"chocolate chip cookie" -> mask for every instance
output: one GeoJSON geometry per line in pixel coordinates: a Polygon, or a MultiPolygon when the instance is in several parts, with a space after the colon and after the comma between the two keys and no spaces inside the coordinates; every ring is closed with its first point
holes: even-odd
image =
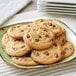
{"type": "Polygon", "coordinates": [[[31,52],[31,48],[29,46],[25,44],[23,40],[19,40],[13,39],[15,40],[11,40],[6,46],[5,52],[6,51],[8,55],[13,56],[21,56],[27,54],[30,50],[31,52]]]}
{"type": "Polygon", "coordinates": [[[60,36],[56,36],[55,39],[57,41],[62,45],[64,45],[64,44],[66,41],[66,37],[65,33],[61,34],[60,36]]]}
{"type": "Polygon", "coordinates": [[[40,26],[46,26],[53,32],[55,36],[59,36],[60,35],[64,32],[64,28],[60,26],[55,22],[53,21],[55,20],[49,19],[37,19],[39,20],[35,20],[33,23],[33,25],[37,26],[35,25],[40,26]]]}
{"type": "Polygon", "coordinates": [[[62,50],[63,58],[65,58],[71,56],[74,52],[74,47],[72,43],[71,42],[67,42],[62,46],[62,50]]]}
{"type": "Polygon", "coordinates": [[[54,36],[52,32],[45,26],[35,26],[23,36],[23,39],[26,43],[28,45],[32,48],[35,49],[42,49],[49,48],[52,44],[54,40],[54,36]]]}
{"type": "Polygon", "coordinates": [[[41,64],[51,64],[56,62],[62,59],[61,50],[61,45],[57,43],[54,43],[56,44],[52,44],[54,45],[50,47],[50,48],[42,50],[33,50],[31,55],[32,59],[41,64]]]}
{"type": "Polygon", "coordinates": [[[12,57],[12,61],[15,63],[19,65],[28,66],[34,66],[39,64],[35,62],[31,57],[25,57],[27,56],[23,57],[12,57]]]}
{"type": "Polygon", "coordinates": [[[2,43],[5,47],[9,41],[13,40],[12,36],[11,38],[7,33],[5,33],[2,38],[2,43]]]}
{"type": "Polygon", "coordinates": [[[32,24],[31,23],[29,24],[17,24],[13,27],[11,27],[10,30],[9,28],[7,33],[12,37],[16,39],[18,39],[22,38],[26,30],[30,28],[32,24]]]}

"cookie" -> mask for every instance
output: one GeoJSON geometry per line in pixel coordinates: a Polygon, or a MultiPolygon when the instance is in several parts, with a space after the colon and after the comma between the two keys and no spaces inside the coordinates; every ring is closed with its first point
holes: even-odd
{"type": "Polygon", "coordinates": [[[25,44],[23,40],[19,40],[16,39],[12,40],[6,45],[6,47],[5,51],[6,51],[8,55],[13,56],[21,56],[27,54],[30,50],[31,52],[31,48],[27,45],[25,44]]]}
{"type": "Polygon", "coordinates": [[[74,53],[74,47],[72,43],[71,42],[67,42],[62,46],[62,50],[63,58],[66,58],[70,56],[74,53]]]}
{"type": "Polygon", "coordinates": [[[32,24],[31,23],[29,24],[17,24],[13,27],[9,28],[7,33],[12,37],[16,39],[19,39],[23,37],[23,35],[27,29],[29,29],[32,24]]]}
{"type": "Polygon", "coordinates": [[[52,44],[54,40],[54,36],[52,32],[45,26],[35,26],[23,36],[23,39],[26,43],[28,45],[32,48],[35,49],[42,49],[49,48],[52,44]]]}
{"type": "Polygon", "coordinates": [[[30,57],[11,57],[13,62],[19,65],[28,66],[34,66],[39,64],[37,63],[30,57]]]}
{"type": "Polygon", "coordinates": [[[60,36],[56,36],[55,39],[55,40],[61,44],[62,45],[64,45],[66,41],[66,37],[65,33],[61,34],[60,36]]]}
{"type": "Polygon", "coordinates": [[[49,19],[37,19],[39,20],[35,20],[33,23],[33,25],[37,26],[35,25],[40,26],[46,26],[53,32],[55,36],[59,36],[60,35],[64,32],[64,28],[60,26],[55,22],[53,21],[55,20],[49,19]]]}
{"type": "Polygon", "coordinates": [[[44,22],[48,23],[53,21],[50,19],[38,19],[33,21],[33,25],[37,25],[37,27],[39,23],[44,23],[44,22]]]}
{"type": "Polygon", "coordinates": [[[61,45],[57,43],[54,43],[56,44],[52,44],[54,45],[50,47],[50,48],[42,50],[33,50],[31,56],[33,60],[41,64],[51,64],[56,62],[62,59],[61,50],[61,45]]]}
{"type": "Polygon", "coordinates": [[[5,33],[2,38],[2,43],[5,47],[6,46],[8,42],[12,40],[14,38],[10,37],[7,33],[5,33]]]}

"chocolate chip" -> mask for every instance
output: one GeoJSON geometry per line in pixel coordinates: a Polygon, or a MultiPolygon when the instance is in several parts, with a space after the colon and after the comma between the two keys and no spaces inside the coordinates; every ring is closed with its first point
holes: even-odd
{"type": "Polygon", "coordinates": [[[47,31],[44,27],[43,31],[47,31]]]}
{"type": "Polygon", "coordinates": [[[14,49],[16,48],[12,47],[13,50],[16,50],[14,49]]]}
{"type": "Polygon", "coordinates": [[[39,38],[43,38],[40,36],[39,34],[39,38]]]}
{"type": "Polygon", "coordinates": [[[15,28],[17,27],[12,27],[15,28]]]}
{"type": "Polygon", "coordinates": [[[45,37],[49,38],[49,36],[50,35],[46,34],[45,37]]]}
{"type": "Polygon", "coordinates": [[[66,48],[63,50],[63,54],[66,54],[68,52],[66,51],[70,49],[66,48]]]}
{"type": "Polygon", "coordinates": [[[14,39],[14,41],[17,41],[17,39],[14,39]]]}
{"type": "Polygon", "coordinates": [[[54,54],[55,58],[58,58],[58,54],[56,53],[54,54]]]}
{"type": "Polygon", "coordinates": [[[34,51],[34,54],[36,57],[40,55],[39,54],[37,51],[34,51]]]}
{"type": "Polygon", "coordinates": [[[22,39],[17,39],[17,41],[22,41],[22,39]]]}
{"type": "Polygon", "coordinates": [[[21,30],[21,32],[24,32],[24,30],[21,30]]]}
{"type": "Polygon", "coordinates": [[[39,42],[39,39],[35,39],[36,42],[39,42]]]}
{"type": "Polygon", "coordinates": [[[19,57],[16,57],[16,59],[19,59],[19,57]]]}
{"type": "Polygon", "coordinates": [[[13,28],[10,30],[13,31],[15,29],[13,28]]]}
{"type": "Polygon", "coordinates": [[[17,49],[13,47],[12,48],[15,52],[17,49]]]}
{"type": "Polygon", "coordinates": [[[72,48],[69,49],[72,50],[72,48]]]}
{"type": "Polygon", "coordinates": [[[25,36],[28,38],[30,38],[30,35],[28,34],[25,36]]]}
{"type": "Polygon", "coordinates": [[[47,25],[52,26],[52,24],[50,23],[47,25]]]}
{"type": "Polygon", "coordinates": [[[57,44],[52,44],[56,47],[57,47],[57,44]]]}
{"type": "Polygon", "coordinates": [[[55,25],[52,26],[55,27],[55,25]]]}
{"type": "Polygon", "coordinates": [[[20,48],[24,48],[26,46],[24,45],[20,48]]]}
{"type": "Polygon", "coordinates": [[[27,26],[30,27],[30,25],[27,26]]]}
{"type": "Polygon", "coordinates": [[[40,22],[43,22],[43,19],[41,19],[40,22]]]}
{"type": "Polygon", "coordinates": [[[66,51],[63,51],[62,54],[66,54],[66,51]]]}
{"type": "Polygon", "coordinates": [[[63,38],[62,43],[65,41],[63,38]]]}
{"type": "Polygon", "coordinates": [[[44,52],[45,55],[48,56],[49,56],[49,53],[48,52],[44,52]]]}
{"type": "Polygon", "coordinates": [[[18,29],[20,26],[17,26],[18,29]]]}
{"type": "Polygon", "coordinates": [[[52,43],[54,40],[55,39],[51,39],[52,43]]]}

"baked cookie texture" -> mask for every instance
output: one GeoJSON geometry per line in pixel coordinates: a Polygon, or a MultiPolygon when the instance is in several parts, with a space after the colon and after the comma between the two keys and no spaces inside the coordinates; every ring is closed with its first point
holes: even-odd
{"type": "Polygon", "coordinates": [[[50,29],[49,29],[45,26],[37,26],[39,27],[35,26],[23,36],[23,39],[26,43],[28,45],[34,49],[44,49],[49,47],[53,44],[54,38],[54,36],[50,29]]]}
{"type": "Polygon", "coordinates": [[[54,45],[50,47],[50,48],[42,50],[33,50],[31,55],[32,59],[41,64],[51,64],[56,62],[62,59],[61,50],[61,45],[57,43],[54,43],[56,44],[52,44],[54,45]]]}
{"type": "Polygon", "coordinates": [[[33,25],[38,26],[46,26],[52,31],[55,36],[59,36],[60,35],[65,31],[63,27],[59,26],[58,24],[53,21],[55,20],[49,19],[37,19],[39,20],[35,20],[33,23],[33,25]]]}
{"type": "Polygon", "coordinates": [[[62,47],[62,50],[63,58],[66,58],[70,56],[74,53],[74,47],[72,43],[67,41],[62,47]]]}
{"type": "Polygon", "coordinates": [[[26,54],[31,51],[31,48],[27,45],[25,44],[23,40],[19,40],[13,39],[15,40],[11,40],[6,46],[6,50],[4,51],[6,51],[8,55],[13,56],[21,56],[26,54]],[[11,45],[10,46],[10,44],[11,44],[11,45]]]}
{"type": "Polygon", "coordinates": [[[25,57],[27,56],[23,57],[11,57],[13,62],[19,65],[28,66],[34,66],[39,64],[35,62],[31,57],[25,57]]]}
{"type": "Polygon", "coordinates": [[[26,32],[28,28],[29,30],[32,24],[31,23],[29,24],[21,24],[23,25],[19,24],[16,24],[16,26],[9,28],[7,32],[9,36],[14,37],[12,38],[18,39],[22,38],[25,32],[25,30],[26,32]]]}
{"type": "Polygon", "coordinates": [[[66,37],[65,33],[61,34],[60,36],[56,36],[55,39],[55,40],[61,44],[62,45],[64,45],[66,41],[66,37]]]}

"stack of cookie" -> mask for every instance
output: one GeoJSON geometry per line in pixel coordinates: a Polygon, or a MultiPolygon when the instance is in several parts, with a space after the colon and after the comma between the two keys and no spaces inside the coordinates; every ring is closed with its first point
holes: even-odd
{"type": "MultiPolygon", "coordinates": [[[[59,61],[67,57],[71,56],[74,52],[74,47],[72,43],[67,41],[66,38],[65,32],[64,28],[60,26],[55,22],[54,21],[54,20],[43,19],[39,19],[32,22],[33,23],[25,24],[17,24],[14,26],[8,29],[7,33],[5,33],[2,39],[2,42],[6,49],[5,50],[6,53],[11,56],[11,60],[12,59],[14,63],[21,65],[28,66],[32,66],[40,64],[51,64],[59,61]]],[[[61,23],[63,22],[57,21],[61,23]]]]}

